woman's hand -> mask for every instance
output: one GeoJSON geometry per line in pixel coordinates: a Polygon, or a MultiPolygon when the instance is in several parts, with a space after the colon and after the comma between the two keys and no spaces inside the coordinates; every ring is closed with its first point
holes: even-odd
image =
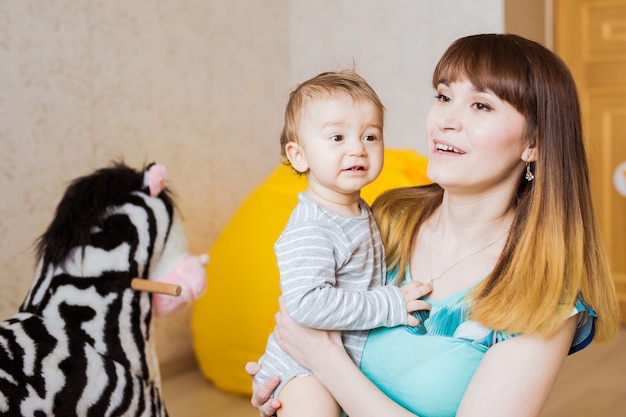
{"type": "Polygon", "coordinates": [[[313,329],[300,324],[291,319],[286,310],[282,297],[279,300],[280,312],[275,315],[276,325],[274,334],[280,347],[292,357],[299,364],[315,372],[317,361],[324,358],[326,352],[330,349],[339,347],[343,350],[340,331],[329,331],[313,329]]]}
{"type": "MultiPolygon", "coordinates": [[[[280,381],[277,376],[270,376],[260,387],[253,383],[253,392],[251,400],[251,405],[258,409],[261,417],[270,417],[275,415],[278,408],[280,408],[280,402],[275,398],[270,399],[270,396],[273,391],[278,385],[280,381]]],[[[247,373],[253,378],[261,369],[261,365],[256,362],[248,362],[245,367],[247,373]]]]}

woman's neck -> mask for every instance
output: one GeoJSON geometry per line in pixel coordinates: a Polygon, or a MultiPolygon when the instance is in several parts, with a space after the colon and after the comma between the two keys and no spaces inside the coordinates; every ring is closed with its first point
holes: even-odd
{"type": "Polygon", "coordinates": [[[477,283],[491,272],[497,261],[504,246],[515,212],[509,207],[504,205],[501,198],[461,198],[444,193],[442,202],[432,215],[420,228],[415,240],[411,258],[411,272],[413,279],[423,282],[433,282],[433,290],[431,296],[435,299],[445,298],[477,283]]]}
{"type": "Polygon", "coordinates": [[[477,196],[456,196],[444,191],[442,203],[431,218],[437,223],[430,226],[438,229],[434,232],[443,235],[443,237],[450,236],[455,240],[459,240],[466,244],[475,241],[480,241],[491,235],[501,233],[508,229],[513,221],[514,213],[510,203],[511,199],[496,194],[477,196]]]}

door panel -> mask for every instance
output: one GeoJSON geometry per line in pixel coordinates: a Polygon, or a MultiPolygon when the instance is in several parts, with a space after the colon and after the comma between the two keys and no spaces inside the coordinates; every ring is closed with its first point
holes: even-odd
{"type": "Polygon", "coordinates": [[[626,324],[626,0],[555,0],[555,50],[565,61],[571,69],[579,90],[582,109],[583,125],[589,155],[593,196],[603,238],[608,251],[622,310],[622,320],[626,324]]]}

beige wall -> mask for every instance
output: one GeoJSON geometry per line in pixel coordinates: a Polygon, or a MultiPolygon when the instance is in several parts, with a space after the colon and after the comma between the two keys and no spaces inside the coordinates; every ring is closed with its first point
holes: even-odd
{"type": "MultiPolygon", "coordinates": [[[[67,0],[0,0],[0,147],[2,154],[0,182],[0,318],[5,319],[16,311],[33,279],[32,243],[45,229],[68,181],[109,163],[111,159],[121,157],[134,167],[153,160],[164,163],[184,218],[191,251],[205,252],[246,194],[278,161],[275,137],[281,121],[288,70],[288,1],[174,0],[89,1],[67,0]]],[[[192,355],[186,311],[158,323],[158,346],[164,361],[192,355]]]]}
{"type": "Polygon", "coordinates": [[[506,32],[519,34],[550,47],[552,46],[552,34],[550,33],[552,26],[551,20],[552,0],[504,0],[505,16],[504,24],[506,32]]]}
{"type": "Polygon", "coordinates": [[[432,72],[438,59],[451,42],[462,36],[475,33],[503,31],[504,0],[440,0],[436,1],[410,0],[315,0],[291,0],[290,46],[291,82],[295,83],[310,77],[322,70],[353,66],[375,87],[388,111],[385,128],[386,145],[401,148],[410,148],[425,153],[424,121],[434,97],[431,81],[432,72]]]}
{"type": "MultiPolygon", "coordinates": [[[[277,138],[288,93],[295,84],[319,72],[354,64],[378,91],[388,110],[386,137],[387,145],[424,151],[423,119],[433,98],[428,78],[438,57],[452,40],[467,33],[503,31],[503,0],[448,0],[444,1],[386,0],[138,0],[116,1],[76,0],[0,0],[0,270],[0,319],[9,318],[17,309],[33,279],[33,242],[43,232],[68,181],[103,166],[116,157],[137,166],[154,159],[165,164],[183,214],[192,252],[206,251],[247,194],[278,164],[277,138]]],[[[157,343],[162,363],[169,364],[192,358],[188,310],[157,322],[157,343]]],[[[208,277],[212,279],[239,279],[235,277],[208,277]]]]}

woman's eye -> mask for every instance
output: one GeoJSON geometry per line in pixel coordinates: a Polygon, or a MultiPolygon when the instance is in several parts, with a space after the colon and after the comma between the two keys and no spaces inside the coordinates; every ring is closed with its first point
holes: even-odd
{"type": "Polygon", "coordinates": [[[443,102],[443,103],[451,101],[450,100],[450,98],[443,94],[440,93],[435,96],[435,97],[439,102],[443,102]]]}
{"type": "Polygon", "coordinates": [[[335,142],[339,142],[343,140],[343,136],[341,135],[334,135],[330,137],[330,140],[335,142]]]}
{"type": "Polygon", "coordinates": [[[492,107],[484,103],[476,102],[478,103],[474,103],[474,107],[478,110],[483,110],[488,111],[492,110],[492,107]]]}

